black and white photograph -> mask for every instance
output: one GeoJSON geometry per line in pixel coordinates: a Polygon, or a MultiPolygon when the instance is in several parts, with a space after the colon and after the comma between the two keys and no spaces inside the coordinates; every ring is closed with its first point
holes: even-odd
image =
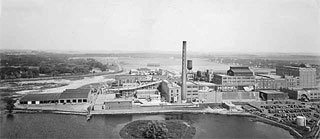
{"type": "Polygon", "coordinates": [[[320,0],[0,0],[0,139],[186,139],[320,139],[320,0]]]}

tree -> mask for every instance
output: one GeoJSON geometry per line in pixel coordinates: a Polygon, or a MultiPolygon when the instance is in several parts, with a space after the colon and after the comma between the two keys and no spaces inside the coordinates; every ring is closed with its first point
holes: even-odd
{"type": "Polygon", "coordinates": [[[149,122],[147,127],[145,131],[143,133],[144,138],[155,139],[162,139],[167,138],[168,129],[166,128],[165,124],[153,121],[151,122],[149,122]]]}
{"type": "Polygon", "coordinates": [[[2,101],[6,102],[6,108],[9,112],[10,114],[14,108],[15,99],[14,101],[13,99],[9,97],[6,97],[2,99],[4,100],[2,101]]]}

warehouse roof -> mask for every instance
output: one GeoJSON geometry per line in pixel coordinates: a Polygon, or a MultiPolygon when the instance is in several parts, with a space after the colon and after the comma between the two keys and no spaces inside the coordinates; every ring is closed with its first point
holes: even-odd
{"type": "Polygon", "coordinates": [[[47,93],[45,94],[28,94],[21,98],[20,101],[45,101],[54,100],[58,100],[60,96],[61,93],[47,93]]]}
{"type": "Polygon", "coordinates": [[[64,99],[79,98],[88,98],[88,97],[90,90],[91,89],[66,89],[65,91],[61,93],[60,98],[60,99],[64,99]]]}
{"type": "Polygon", "coordinates": [[[259,92],[269,94],[283,94],[285,92],[282,92],[274,90],[262,90],[259,92]]]}
{"type": "Polygon", "coordinates": [[[233,76],[237,74],[241,74],[239,75],[244,74],[252,74],[253,76],[253,72],[248,68],[250,67],[230,67],[230,68],[227,72],[228,75],[232,75],[233,76]],[[232,73],[229,72],[234,72],[232,73]]]}

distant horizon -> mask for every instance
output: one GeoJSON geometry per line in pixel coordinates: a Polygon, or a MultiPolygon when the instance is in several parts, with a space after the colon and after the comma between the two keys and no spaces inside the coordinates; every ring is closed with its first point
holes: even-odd
{"type": "Polygon", "coordinates": [[[67,1],[45,0],[1,0],[1,25],[0,49],[31,49],[45,51],[55,49],[55,51],[131,51],[179,52],[183,41],[187,41],[187,48],[189,52],[205,53],[209,52],[228,53],[301,53],[307,54],[320,53],[320,0],[250,0],[224,0],[220,1],[204,0],[199,1],[187,0],[122,0],[118,1],[110,0],[87,0],[67,1]]]}
{"type": "MultiPolygon", "coordinates": [[[[182,53],[182,49],[181,51],[157,51],[151,50],[147,51],[143,51],[135,50],[137,51],[131,50],[63,50],[45,49],[41,50],[37,49],[1,49],[0,47],[0,52],[4,52],[13,51],[17,52],[18,51],[29,51],[44,52],[53,53],[80,54],[113,54],[111,53],[118,54],[128,54],[132,53],[134,54],[138,53],[155,54],[180,54],[182,53]]],[[[288,55],[292,55],[311,56],[320,56],[320,53],[318,52],[310,53],[312,52],[303,52],[305,53],[299,52],[243,52],[229,52],[225,51],[215,52],[209,52],[193,51],[187,50],[187,53],[192,55],[207,54],[205,55],[215,54],[228,55],[226,54],[251,55],[273,55],[277,54],[288,55]]]]}

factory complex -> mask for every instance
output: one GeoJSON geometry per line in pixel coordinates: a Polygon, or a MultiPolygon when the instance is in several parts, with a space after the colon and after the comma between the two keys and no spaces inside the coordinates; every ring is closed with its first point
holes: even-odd
{"type": "Polygon", "coordinates": [[[304,67],[280,66],[276,68],[275,74],[262,74],[253,72],[249,67],[239,66],[232,66],[224,73],[217,73],[210,71],[212,70],[192,72],[192,60],[187,60],[187,42],[183,40],[182,47],[182,70],[181,74],[171,71],[165,69],[161,69],[156,66],[149,68],[143,67],[136,69],[130,69],[129,73],[115,76],[114,82],[102,83],[100,87],[87,89],[68,89],[61,93],[41,94],[29,94],[23,97],[19,101],[20,104],[34,105],[49,104],[81,104],[86,103],[90,104],[97,109],[101,109],[116,108],[116,104],[110,104],[118,102],[120,108],[129,108],[133,106],[123,107],[123,105],[143,106],[158,105],[172,105],[209,103],[238,102],[267,101],[285,100],[290,99],[308,101],[320,100],[320,93],[319,89],[316,85],[316,72],[314,68],[304,67]],[[123,103],[130,100],[133,103],[123,103]]]}
{"type": "Polygon", "coordinates": [[[212,70],[192,72],[192,60],[187,60],[187,52],[186,48],[187,42],[183,40],[182,47],[182,69],[181,73],[159,68],[159,66],[151,66],[134,69],[130,69],[128,73],[124,74],[115,75],[114,80],[107,82],[101,82],[99,86],[86,89],[67,89],[61,93],[35,94],[28,94],[22,97],[17,103],[22,106],[62,106],[66,105],[70,106],[82,105],[87,107],[88,112],[101,113],[117,110],[137,111],[144,110],[184,108],[206,106],[211,104],[215,104],[229,111],[247,112],[260,117],[292,127],[300,133],[318,131],[320,114],[316,109],[320,108],[320,104],[314,104],[313,102],[320,100],[320,93],[319,86],[316,86],[316,69],[309,67],[277,66],[275,73],[253,72],[250,67],[240,66],[232,66],[223,73],[216,73],[212,70]],[[309,106],[304,104],[310,102],[309,106]]]}

